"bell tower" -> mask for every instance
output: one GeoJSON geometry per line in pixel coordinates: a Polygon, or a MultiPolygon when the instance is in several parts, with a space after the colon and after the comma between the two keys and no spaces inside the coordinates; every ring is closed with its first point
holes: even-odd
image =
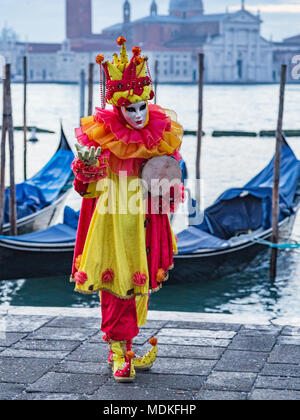
{"type": "Polygon", "coordinates": [[[66,0],[66,35],[67,39],[89,38],[92,33],[92,0],[66,0]]]}
{"type": "Polygon", "coordinates": [[[131,20],[131,6],[129,0],[125,0],[123,8],[123,14],[124,24],[129,24],[131,20]]]}

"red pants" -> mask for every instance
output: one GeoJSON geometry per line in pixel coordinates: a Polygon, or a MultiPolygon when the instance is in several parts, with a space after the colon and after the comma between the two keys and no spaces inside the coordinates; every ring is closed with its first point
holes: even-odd
{"type": "Polygon", "coordinates": [[[121,299],[116,297],[110,293],[102,290],[101,295],[102,326],[101,327],[102,331],[112,340],[116,341],[131,340],[138,335],[139,331],[137,317],[135,297],[130,299],[121,299]]]}

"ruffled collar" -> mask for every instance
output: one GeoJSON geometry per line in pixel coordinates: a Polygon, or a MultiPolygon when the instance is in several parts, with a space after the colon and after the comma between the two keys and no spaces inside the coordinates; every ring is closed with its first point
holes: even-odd
{"type": "Polygon", "coordinates": [[[171,131],[171,120],[158,105],[149,105],[149,122],[145,127],[139,130],[136,130],[129,127],[122,120],[116,108],[112,110],[107,110],[99,108],[96,108],[96,112],[94,116],[94,120],[101,123],[104,123],[106,127],[113,133],[117,140],[119,140],[128,145],[132,143],[143,145],[149,150],[150,150],[159,145],[165,131],[171,131]]]}

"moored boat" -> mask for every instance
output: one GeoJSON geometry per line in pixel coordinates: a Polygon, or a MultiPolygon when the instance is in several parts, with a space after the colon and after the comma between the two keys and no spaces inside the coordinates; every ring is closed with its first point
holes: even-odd
{"type": "MultiPolygon", "coordinates": [[[[74,155],[61,126],[60,142],[56,152],[46,165],[36,174],[31,178],[16,186],[17,216],[18,214],[17,223],[18,235],[29,233],[44,229],[54,223],[56,218],[62,208],[73,183],[73,174],[71,170],[71,165],[74,155]]],[[[8,235],[10,230],[9,215],[9,187],[5,191],[6,196],[6,200],[3,230],[3,235],[8,235]]]]}

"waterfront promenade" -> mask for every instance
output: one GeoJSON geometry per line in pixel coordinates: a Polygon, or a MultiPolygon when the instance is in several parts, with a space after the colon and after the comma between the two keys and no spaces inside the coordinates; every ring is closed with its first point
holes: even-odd
{"type": "Polygon", "coordinates": [[[147,325],[143,327],[135,342],[136,354],[144,354],[150,347],[147,340],[154,335],[159,339],[158,360],[149,372],[137,372],[136,382],[129,384],[116,384],[106,363],[107,347],[99,333],[100,309],[9,307],[0,307],[0,400],[130,400],[164,400],[254,400],[281,399],[300,400],[300,319],[269,319],[265,317],[165,312],[150,312],[147,325]]]}

